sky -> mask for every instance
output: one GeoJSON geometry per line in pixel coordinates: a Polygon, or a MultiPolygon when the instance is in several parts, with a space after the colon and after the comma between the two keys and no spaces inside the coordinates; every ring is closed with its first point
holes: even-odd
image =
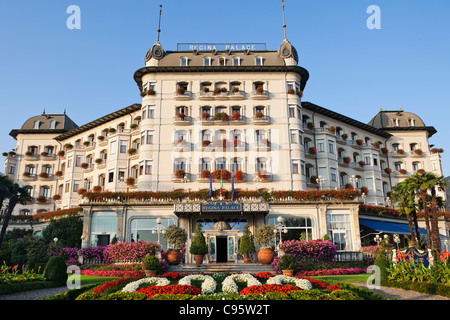
{"type": "MultiPolygon", "coordinates": [[[[117,0],[113,1],[95,0],[18,0],[12,1],[0,0],[0,154],[15,148],[15,141],[8,133],[13,129],[19,129],[28,118],[44,113],[65,113],[80,126],[112,112],[141,101],[138,88],[133,78],[134,72],[144,66],[145,53],[157,40],[159,6],[163,5],[162,12],[160,42],[165,50],[177,50],[177,43],[266,43],[268,50],[277,50],[283,39],[282,0],[215,1],[193,0],[189,1],[117,0]],[[73,20],[75,13],[67,8],[75,4],[80,10],[79,20],[73,20]],[[69,28],[74,21],[79,21],[80,29],[69,28]]],[[[303,94],[303,101],[309,101],[365,123],[369,122],[381,108],[385,110],[401,109],[418,114],[427,125],[436,127],[438,133],[430,139],[430,143],[445,150],[442,156],[444,176],[450,176],[450,126],[448,122],[450,114],[450,0],[416,1],[392,0],[317,0],[313,1],[285,0],[286,36],[299,52],[299,65],[309,70],[310,77],[303,94]],[[367,9],[373,5],[379,7],[379,16],[367,9]],[[379,22],[379,29],[368,28],[368,22],[379,22]]]]}

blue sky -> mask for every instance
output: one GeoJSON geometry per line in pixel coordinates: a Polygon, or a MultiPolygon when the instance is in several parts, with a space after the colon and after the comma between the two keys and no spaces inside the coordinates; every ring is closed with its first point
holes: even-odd
{"type": "MultiPolygon", "coordinates": [[[[2,0],[0,7],[0,131],[0,152],[8,151],[15,147],[15,140],[8,135],[11,129],[18,129],[29,117],[43,113],[62,113],[66,108],[68,116],[80,126],[109,113],[140,101],[139,91],[133,79],[134,72],[143,66],[145,53],[156,42],[159,5],[163,4],[161,42],[165,50],[175,50],[179,42],[264,42],[268,49],[277,50],[283,39],[281,0],[213,1],[156,1],[48,0],[8,1],[2,0]],[[71,4],[81,8],[81,30],[69,30],[65,23],[70,16],[66,11],[71,4]]],[[[447,123],[450,115],[450,0],[419,1],[351,0],[342,1],[328,0],[305,1],[285,0],[287,38],[297,49],[300,59],[299,64],[308,70],[310,75],[303,99],[366,123],[382,108],[386,110],[402,108],[406,111],[418,114],[426,124],[434,126],[439,132],[429,141],[444,150],[443,158],[444,176],[450,175],[449,139],[450,127],[447,123]],[[377,5],[381,11],[381,30],[369,30],[365,24],[370,15],[366,11],[370,5],[377,5]]]]}

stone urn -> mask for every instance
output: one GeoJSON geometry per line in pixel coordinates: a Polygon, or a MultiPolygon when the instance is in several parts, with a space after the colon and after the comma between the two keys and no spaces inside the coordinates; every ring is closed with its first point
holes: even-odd
{"type": "Polygon", "coordinates": [[[261,264],[271,264],[275,256],[275,253],[273,249],[269,247],[270,248],[261,248],[258,253],[258,259],[261,264]]]}
{"type": "Polygon", "coordinates": [[[169,265],[179,265],[183,257],[183,255],[180,250],[173,249],[169,249],[171,250],[168,250],[165,256],[166,259],[169,265]]]}

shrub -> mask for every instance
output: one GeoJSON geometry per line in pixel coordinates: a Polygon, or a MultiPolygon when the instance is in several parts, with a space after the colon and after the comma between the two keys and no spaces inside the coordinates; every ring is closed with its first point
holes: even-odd
{"type": "Polygon", "coordinates": [[[248,254],[255,253],[256,251],[252,235],[251,235],[248,224],[245,224],[243,235],[240,241],[239,248],[239,254],[245,255],[248,254]]]}
{"type": "Polygon", "coordinates": [[[297,300],[327,300],[328,296],[324,293],[317,289],[312,289],[310,290],[292,291],[288,294],[292,299],[297,300]]]}
{"type": "Polygon", "coordinates": [[[125,292],[120,291],[109,294],[101,300],[146,300],[147,298],[146,294],[145,293],[135,292],[125,292]]]}
{"type": "Polygon", "coordinates": [[[55,256],[51,258],[50,258],[44,270],[44,276],[47,280],[63,285],[65,285],[67,281],[68,276],[67,273],[67,269],[66,265],[65,260],[62,256],[55,256]]]}
{"type": "Polygon", "coordinates": [[[208,253],[208,247],[207,247],[205,238],[202,232],[202,229],[200,223],[197,223],[195,232],[190,248],[190,253],[196,255],[203,255],[208,253]]]}
{"type": "Polygon", "coordinates": [[[149,254],[154,255],[157,251],[161,251],[161,246],[156,242],[151,242],[138,240],[133,242],[120,242],[113,244],[108,245],[105,250],[104,254],[106,259],[110,261],[116,262],[125,261],[142,261],[145,256],[149,254]]]}
{"type": "Polygon", "coordinates": [[[99,300],[101,295],[90,291],[88,292],[86,292],[78,296],[75,300],[99,300]]]}
{"type": "Polygon", "coordinates": [[[333,300],[361,300],[359,297],[352,292],[347,290],[338,290],[331,292],[329,297],[333,300]]]}
{"type": "Polygon", "coordinates": [[[143,266],[144,270],[154,270],[158,271],[161,267],[161,263],[159,259],[155,256],[151,255],[147,255],[149,256],[144,257],[143,262],[143,266]]]}

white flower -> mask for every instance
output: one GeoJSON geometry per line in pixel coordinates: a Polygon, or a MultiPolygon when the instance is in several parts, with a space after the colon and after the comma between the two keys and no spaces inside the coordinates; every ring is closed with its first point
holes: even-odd
{"type": "Polygon", "coordinates": [[[156,286],[162,286],[169,285],[170,281],[169,280],[165,278],[155,277],[147,277],[149,278],[144,278],[130,283],[125,286],[122,290],[122,292],[134,292],[138,289],[141,284],[146,283],[150,283],[156,286]]]}
{"type": "Polygon", "coordinates": [[[215,291],[217,286],[216,282],[211,276],[198,274],[199,275],[192,275],[186,276],[179,280],[178,283],[180,285],[191,285],[191,281],[194,280],[198,280],[203,281],[202,285],[201,286],[202,294],[213,294],[215,291]]]}
{"type": "Polygon", "coordinates": [[[308,280],[304,279],[299,279],[299,278],[282,275],[278,275],[268,279],[266,283],[269,284],[276,284],[281,285],[287,283],[295,283],[295,285],[305,290],[309,290],[313,289],[311,284],[308,280]]]}
{"type": "Polygon", "coordinates": [[[222,291],[226,293],[238,293],[238,287],[236,283],[236,281],[242,282],[246,282],[248,287],[250,286],[259,285],[263,285],[256,278],[249,274],[235,274],[228,276],[222,283],[222,291]]]}

